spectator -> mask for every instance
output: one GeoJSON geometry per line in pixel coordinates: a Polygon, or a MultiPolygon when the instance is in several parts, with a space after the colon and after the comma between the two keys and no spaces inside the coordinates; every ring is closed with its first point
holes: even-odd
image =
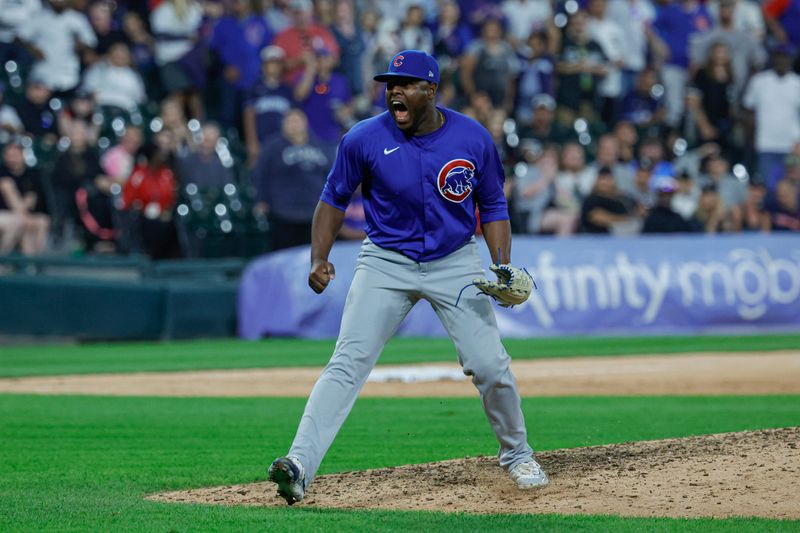
{"type": "Polygon", "coordinates": [[[688,221],[693,219],[698,207],[700,196],[700,189],[687,172],[681,172],[677,178],[677,189],[673,195],[670,207],[688,221]]]}
{"type": "Polygon", "coordinates": [[[292,88],[282,81],[284,68],[285,53],[279,46],[271,45],[261,51],[262,67],[262,77],[250,94],[245,104],[243,119],[245,140],[247,148],[249,165],[254,165],[257,159],[262,145],[270,138],[280,135],[283,118],[292,106],[294,102],[292,88]]]}
{"type": "MultiPolygon", "coordinates": [[[[135,69],[147,80],[149,85],[150,80],[157,81],[153,76],[156,72],[155,53],[155,40],[146,29],[145,24],[139,14],[133,11],[127,11],[123,18],[123,29],[126,40],[129,44],[132,61],[135,69]]],[[[155,91],[150,90],[153,95],[155,91]]]]}
{"type": "Polygon", "coordinates": [[[626,180],[619,184],[619,190],[631,201],[632,201],[639,211],[644,211],[652,207],[655,203],[656,198],[651,184],[655,184],[655,179],[653,176],[653,164],[648,160],[644,159],[633,165],[634,169],[634,173],[631,181],[626,180]]]}
{"type": "Polygon", "coordinates": [[[152,143],[145,147],[142,160],[136,165],[132,174],[123,187],[122,196],[122,208],[135,215],[134,224],[138,238],[142,244],[137,244],[151,259],[160,259],[175,258],[181,255],[172,211],[175,203],[176,193],[176,184],[172,168],[173,161],[172,148],[174,141],[169,130],[163,130],[155,135],[152,143]]]}
{"type": "Polygon", "coordinates": [[[522,165],[516,167],[513,195],[514,206],[518,214],[520,228],[527,233],[553,233],[561,238],[571,235],[575,232],[578,218],[578,202],[573,189],[565,191],[557,191],[558,161],[558,151],[553,145],[543,149],[536,141],[524,141],[522,153],[524,158],[522,165]]]}
{"type": "Polygon", "coordinates": [[[655,187],[656,193],[656,200],[655,204],[649,211],[644,221],[642,229],[642,233],[648,234],[657,233],[681,233],[693,231],[690,223],[679,214],[672,209],[672,203],[674,195],[678,187],[677,181],[673,178],[668,176],[663,176],[657,180],[655,187]]]}
{"type": "Polygon", "coordinates": [[[624,64],[625,46],[624,31],[614,20],[606,15],[607,7],[607,0],[589,0],[587,7],[587,12],[589,16],[587,26],[590,37],[600,45],[607,59],[606,73],[598,88],[598,95],[602,98],[601,117],[605,122],[612,124],[616,118],[618,102],[623,95],[621,70],[624,64]]]}
{"type": "Polygon", "coordinates": [[[99,106],[116,108],[131,113],[137,112],[140,106],[144,104],[146,100],[145,86],[141,77],[137,71],[132,68],[130,50],[125,42],[117,42],[109,47],[107,58],[96,63],[86,71],[83,85],[85,90],[93,94],[96,102],[99,106]]]}
{"type": "Polygon", "coordinates": [[[605,134],[600,137],[597,144],[597,152],[595,160],[590,166],[595,176],[601,167],[611,168],[617,185],[621,190],[624,190],[623,184],[632,183],[634,178],[634,169],[630,164],[621,162],[619,156],[619,142],[616,136],[612,134],[605,134]]]}
{"type": "Polygon", "coordinates": [[[718,195],[716,187],[712,184],[708,184],[702,187],[697,209],[695,213],[695,217],[699,224],[702,232],[710,233],[718,233],[725,230],[725,220],[724,211],[718,195]]]}
{"type": "Polygon", "coordinates": [[[607,11],[607,17],[623,29],[622,36],[623,40],[622,48],[625,52],[622,58],[621,94],[625,95],[632,89],[639,74],[648,65],[648,45],[652,50],[652,54],[657,57],[665,56],[664,44],[655,35],[651,28],[656,13],[652,3],[648,0],[609,0],[607,11]]]}
{"type": "Polygon", "coordinates": [[[385,18],[380,27],[379,36],[381,43],[381,48],[386,51],[393,50],[419,49],[429,53],[433,51],[433,38],[431,32],[424,24],[424,12],[420,5],[411,2],[408,6],[404,17],[401,22],[393,18],[385,18]]]}
{"type": "Polygon", "coordinates": [[[512,47],[517,48],[527,41],[532,32],[546,32],[552,25],[552,7],[550,1],[530,0],[504,0],[501,5],[504,16],[508,23],[508,38],[512,47]]]}
{"type": "Polygon", "coordinates": [[[568,142],[563,147],[561,155],[561,169],[557,178],[558,183],[557,188],[561,190],[566,194],[566,191],[571,190],[580,198],[586,197],[591,191],[594,185],[596,175],[592,168],[586,164],[586,156],[584,148],[578,142],[568,142]]]}
{"type": "Polygon", "coordinates": [[[58,128],[59,134],[63,137],[68,137],[74,122],[80,122],[85,129],[87,137],[87,142],[92,145],[97,143],[100,130],[100,123],[96,119],[96,107],[93,95],[89,92],[83,89],[78,89],[70,100],[61,110],[57,117],[58,128]]]}
{"type": "Polygon", "coordinates": [[[16,110],[11,106],[5,103],[5,85],[0,81],[0,144],[5,144],[10,136],[22,133],[23,129],[23,124],[16,110]]]}
{"type": "Polygon", "coordinates": [[[565,114],[564,120],[571,123],[576,115],[590,120],[597,116],[600,108],[598,100],[598,87],[603,78],[608,74],[608,59],[599,43],[592,39],[587,28],[587,16],[585,12],[579,11],[569,18],[562,50],[557,63],[557,72],[559,76],[557,99],[565,114]]]}
{"type": "Polygon", "coordinates": [[[712,46],[720,44],[725,44],[730,52],[734,95],[737,99],[750,75],[760,69],[766,61],[766,52],[754,34],[748,31],[739,29],[735,26],[735,11],[737,7],[737,0],[719,0],[719,24],[709,31],[702,34],[691,44],[691,60],[694,70],[705,63],[712,46]]]}
{"type": "Polygon", "coordinates": [[[661,69],[661,78],[665,88],[666,120],[667,124],[674,127],[678,125],[684,110],[685,87],[688,81],[689,51],[690,42],[696,35],[706,31],[711,28],[711,18],[703,5],[697,0],[661,0],[657,8],[657,14],[653,26],[660,39],[663,40],[668,50],[668,56],[661,69]]]}
{"type": "Polygon", "coordinates": [[[336,0],[335,7],[335,21],[332,27],[333,34],[339,47],[341,54],[338,71],[343,74],[348,81],[351,93],[355,95],[362,93],[364,88],[361,59],[366,49],[365,39],[360,26],[356,24],[356,15],[352,0],[336,0]]]}
{"type": "Polygon", "coordinates": [[[531,33],[527,41],[527,45],[523,51],[520,74],[518,80],[516,92],[515,117],[523,123],[530,123],[533,116],[533,100],[540,95],[554,95],[557,80],[555,74],[555,61],[548,51],[547,32],[540,31],[531,33]]]}
{"type": "Polygon", "coordinates": [[[616,139],[618,144],[618,159],[620,162],[634,164],[636,157],[636,146],[639,140],[637,131],[633,124],[627,121],[620,121],[615,125],[612,133],[616,139]]]}
{"type": "Polygon", "coordinates": [[[775,182],[769,181],[775,172],[775,167],[779,165],[800,139],[800,75],[790,72],[792,57],[790,49],[781,45],[774,51],[772,68],[755,75],[749,83],[742,102],[743,106],[753,114],[748,117],[748,123],[755,131],[755,147],[759,177],[764,180],[770,192],[775,190],[775,182]]]}
{"type": "Polygon", "coordinates": [[[338,61],[340,53],[338,44],[332,33],[326,27],[314,22],[312,16],[312,0],[290,0],[289,4],[292,21],[292,26],[279,33],[272,44],[282,47],[286,55],[286,71],[284,80],[291,83],[297,79],[305,68],[305,58],[308,52],[312,52],[316,49],[326,49],[334,59],[338,61]]]}
{"type": "Polygon", "coordinates": [[[69,96],[80,82],[80,55],[82,51],[97,45],[96,37],[84,15],[71,9],[67,0],[47,0],[47,8],[36,11],[19,27],[17,35],[19,39],[26,47],[35,60],[31,75],[37,77],[50,90],[61,96],[69,96]]]}
{"type": "Polygon", "coordinates": [[[92,64],[99,60],[102,60],[114,44],[126,42],[125,33],[121,30],[114,27],[112,7],[113,4],[107,0],[96,0],[89,5],[88,14],[88,19],[92,29],[96,35],[97,43],[94,47],[87,49],[84,54],[84,58],[87,64],[92,64]]]}
{"type": "Polygon", "coordinates": [[[591,193],[583,202],[581,209],[581,230],[585,233],[613,233],[616,226],[630,223],[632,218],[621,198],[616,187],[611,169],[602,167],[598,173],[596,182],[591,193]]]}
{"type": "Polygon", "coordinates": [[[15,43],[19,30],[25,22],[35,17],[41,9],[41,0],[0,0],[0,67],[5,65],[7,61],[15,61],[20,64],[29,64],[31,60],[30,56],[26,54],[24,49],[15,43]]]}
{"type": "Polygon", "coordinates": [[[733,119],[734,91],[733,74],[729,48],[723,43],[717,43],[711,46],[706,61],[695,73],[687,97],[688,112],[687,117],[691,118],[696,131],[690,132],[702,143],[713,142],[727,150],[730,146],[730,140],[734,125],[733,119]]]}
{"type": "Polygon", "coordinates": [[[365,228],[366,222],[366,218],[363,203],[363,196],[361,190],[361,185],[359,185],[353,194],[346,210],[343,224],[339,232],[339,238],[347,240],[363,240],[366,236],[365,228]]]}
{"type": "Polygon", "coordinates": [[[27,165],[21,145],[13,142],[3,147],[2,165],[0,163],[0,253],[9,253],[19,243],[21,254],[28,256],[38,255],[45,251],[49,234],[50,222],[46,200],[46,190],[41,176],[36,170],[27,165]]]}
{"type": "Polygon", "coordinates": [[[784,178],[776,184],[775,191],[768,204],[767,209],[769,211],[771,219],[771,227],[773,231],[785,231],[800,232],[800,208],[798,205],[798,198],[800,194],[800,188],[797,183],[784,178]]]}
{"type": "Polygon", "coordinates": [[[162,129],[167,131],[171,134],[162,138],[160,142],[172,145],[173,156],[181,152],[193,149],[196,143],[193,135],[189,129],[187,119],[182,108],[177,101],[171,99],[167,99],[162,102],[160,116],[162,123],[162,129]]]}
{"type": "Polygon", "coordinates": [[[711,154],[705,162],[705,173],[699,182],[700,186],[713,184],[718,192],[720,203],[726,218],[731,225],[730,230],[737,231],[741,230],[742,207],[747,198],[747,182],[739,179],[730,172],[730,164],[721,154],[711,154]]]}
{"type": "MultiPolygon", "coordinates": [[[[766,27],[760,3],[754,0],[736,0],[734,15],[734,28],[738,30],[744,31],[753,36],[759,43],[763,43],[766,33],[766,27]]],[[[709,0],[706,5],[708,10],[715,22],[719,23],[720,0],[709,0]]]]}
{"type": "Polygon", "coordinates": [[[766,188],[763,184],[750,182],[748,188],[748,194],[742,210],[742,230],[746,232],[753,231],[769,232],[771,229],[771,219],[770,214],[765,210],[766,188]]]}
{"type": "Polygon", "coordinates": [[[661,125],[665,117],[665,110],[663,106],[663,87],[658,84],[656,71],[646,67],[639,74],[632,90],[625,95],[620,107],[620,118],[633,124],[642,129],[661,125]]]}
{"type": "Polygon", "coordinates": [[[48,144],[52,144],[56,141],[57,126],[56,116],[50,106],[50,101],[52,93],[43,80],[33,75],[28,80],[25,93],[25,98],[15,107],[25,132],[29,135],[48,144]]]}
{"type": "Polygon", "coordinates": [[[142,146],[143,140],[142,132],[140,128],[133,126],[128,126],[117,145],[107,150],[102,156],[100,160],[101,167],[105,175],[111,180],[121,186],[125,183],[133,171],[136,155],[142,146]]]}
{"type": "Polygon", "coordinates": [[[453,0],[444,0],[441,4],[437,19],[432,26],[433,50],[440,64],[440,70],[454,69],[462,54],[473,38],[469,25],[462,20],[459,4],[453,0]]]}
{"type": "Polygon", "coordinates": [[[252,175],[252,179],[257,191],[257,209],[269,215],[273,250],[310,243],[312,217],[332,160],[331,149],[310,136],[307,119],[301,110],[290,110],[284,119],[281,136],[265,144],[252,175]]]}
{"type": "Polygon", "coordinates": [[[219,81],[220,121],[223,128],[239,127],[241,120],[241,110],[246,96],[259,79],[260,63],[260,53],[273,39],[273,35],[264,18],[252,12],[251,0],[231,0],[228,12],[216,22],[208,47],[215,53],[222,69],[222,75],[219,81]]]}
{"type": "Polygon", "coordinates": [[[182,184],[194,183],[200,188],[215,190],[221,189],[225,184],[234,182],[234,176],[230,165],[226,166],[220,158],[217,152],[217,148],[221,135],[219,126],[213,123],[206,123],[201,130],[200,141],[195,150],[179,155],[177,159],[177,174],[182,184]]]}
{"type": "Polygon", "coordinates": [[[514,81],[519,69],[518,61],[511,46],[504,40],[503,27],[500,21],[496,19],[489,19],[483,24],[480,38],[472,42],[468,47],[462,60],[461,71],[461,79],[462,87],[466,96],[470,97],[478,92],[485,92],[489,97],[494,107],[500,107],[510,113],[513,109],[514,97],[514,81]]]}
{"type": "Polygon", "coordinates": [[[767,0],[763,8],[763,12],[766,24],[770,32],[778,43],[785,44],[790,44],[796,48],[800,47],[800,0],[767,0]]]}
{"type": "Polygon", "coordinates": [[[674,168],[671,162],[666,160],[666,152],[662,138],[651,136],[644,139],[638,149],[639,159],[649,162],[652,169],[652,175],[653,179],[665,175],[670,176],[674,176],[674,168]]]}
{"type": "Polygon", "coordinates": [[[155,39],[155,61],[159,68],[161,85],[170,99],[176,100],[183,110],[188,112],[194,118],[202,117],[203,109],[198,90],[204,85],[203,64],[203,49],[199,45],[198,33],[203,17],[203,10],[200,4],[194,0],[163,0],[150,14],[150,26],[155,39]]]}
{"type": "Polygon", "coordinates": [[[313,52],[307,53],[307,61],[305,70],[295,86],[293,95],[295,100],[300,103],[308,119],[311,131],[316,138],[328,144],[335,145],[353,121],[353,115],[350,90],[346,78],[342,75],[333,71],[337,59],[326,49],[318,49],[313,52]]]}

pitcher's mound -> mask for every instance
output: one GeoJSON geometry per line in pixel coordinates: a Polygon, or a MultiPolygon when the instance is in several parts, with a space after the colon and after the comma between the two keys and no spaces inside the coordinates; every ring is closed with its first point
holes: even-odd
{"type": "MultiPolygon", "coordinates": [[[[706,517],[751,516],[770,518],[800,518],[800,427],[558,450],[539,454],[538,458],[551,478],[551,485],[543,489],[523,491],[517,489],[505,472],[498,467],[496,458],[478,457],[416,465],[325,475],[316,479],[300,505],[352,509],[390,509],[488,513],[514,513],[607,514],[631,516],[706,517]]],[[[171,502],[274,506],[286,504],[275,493],[274,484],[263,483],[196,489],[152,495],[148,499],[171,502]]]]}

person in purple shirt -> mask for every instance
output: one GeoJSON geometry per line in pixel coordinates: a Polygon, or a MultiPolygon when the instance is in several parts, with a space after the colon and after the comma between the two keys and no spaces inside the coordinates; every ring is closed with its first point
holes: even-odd
{"type": "Polygon", "coordinates": [[[250,0],[234,0],[230,3],[229,12],[216,22],[209,44],[210,49],[215,52],[222,66],[222,76],[220,88],[220,121],[224,127],[238,126],[242,104],[246,95],[259,79],[260,63],[259,52],[271,43],[274,36],[263,17],[252,12],[250,0]]]}
{"type": "Polygon", "coordinates": [[[665,91],[666,123],[671,126],[677,126],[683,114],[685,93],[688,77],[690,39],[695,35],[709,30],[712,25],[712,19],[704,5],[697,0],[659,0],[653,25],[656,34],[665,44],[668,54],[662,67],[661,76],[665,91]]]}
{"type": "Polygon", "coordinates": [[[338,340],[333,356],[312,391],[288,455],[274,460],[268,471],[269,480],[278,484],[278,493],[290,504],[301,501],[321,462],[386,343],[415,304],[422,299],[429,301],[454,342],[465,374],[471,376],[480,393],[484,408],[500,445],[499,462],[521,489],[544,487],[549,479],[536,461],[528,440],[517,387],[509,367],[510,359],[503,346],[489,299],[466,291],[458,304],[459,291],[483,275],[475,237],[477,207],[485,241],[496,264],[510,262],[510,227],[506,200],[503,193],[504,172],[489,132],[469,117],[435,104],[440,73],[436,59],[422,51],[404,50],[391,57],[388,71],[373,78],[386,84],[386,112],[358,123],[343,138],[315,211],[312,227],[310,287],[319,294],[335,279],[335,267],[327,258],[345,217],[345,211],[356,187],[362,186],[367,238],[363,242],[345,307],[338,340]]]}
{"type": "Polygon", "coordinates": [[[271,45],[261,50],[262,68],[262,79],[257,83],[248,96],[244,105],[243,122],[244,134],[248,155],[248,163],[252,166],[259,154],[263,144],[269,139],[280,135],[283,120],[286,114],[294,104],[293,92],[291,87],[282,81],[285,68],[285,53],[283,49],[275,45],[271,45]]]}
{"type": "Polygon", "coordinates": [[[294,89],[294,98],[300,104],[307,115],[312,133],[323,142],[334,144],[339,141],[343,133],[351,124],[353,120],[352,97],[347,78],[342,74],[333,71],[338,61],[326,48],[318,48],[311,52],[305,52],[305,67],[294,89]]]}

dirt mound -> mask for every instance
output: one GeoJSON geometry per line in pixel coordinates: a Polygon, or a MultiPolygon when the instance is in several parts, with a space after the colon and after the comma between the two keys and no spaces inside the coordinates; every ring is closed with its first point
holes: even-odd
{"type": "MultiPolygon", "coordinates": [[[[515,513],[604,514],[653,517],[716,517],[745,516],[800,519],[800,428],[787,428],[558,450],[539,454],[539,460],[551,476],[551,485],[544,489],[520,492],[498,465],[496,458],[479,457],[321,476],[315,480],[301,505],[350,509],[391,509],[486,513],[515,513]]],[[[164,493],[147,497],[155,501],[270,506],[286,505],[275,493],[274,485],[265,482],[164,493]]]]}

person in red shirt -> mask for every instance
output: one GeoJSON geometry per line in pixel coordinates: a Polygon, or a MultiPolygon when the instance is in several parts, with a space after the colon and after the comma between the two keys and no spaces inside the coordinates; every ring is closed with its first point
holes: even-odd
{"type": "Polygon", "coordinates": [[[122,209],[134,214],[132,225],[140,241],[139,245],[145,253],[154,259],[177,257],[180,253],[173,216],[173,209],[176,197],[176,182],[172,168],[172,154],[169,148],[171,141],[169,131],[163,130],[155,137],[153,144],[145,148],[143,158],[134,168],[129,179],[125,182],[122,192],[122,209]]]}
{"type": "Polygon", "coordinates": [[[329,29],[313,21],[312,14],[313,6],[311,0],[290,0],[290,11],[292,18],[292,26],[279,33],[272,44],[277,45],[285,51],[285,62],[284,81],[289,83],[298,78],[304,67],[304,53],[325,48],[335,59],[334,63],[338,64],[340,53],[340,48],[335,38],[329,29]]]}

